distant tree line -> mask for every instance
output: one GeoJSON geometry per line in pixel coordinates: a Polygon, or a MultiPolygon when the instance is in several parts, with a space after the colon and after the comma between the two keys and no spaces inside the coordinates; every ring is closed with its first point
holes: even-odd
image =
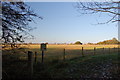
{"type": "Polygon", "coordinates": [[[101,41],[103,42],[99,42],[96,44],[120,44],[120,42],[115,38],[114,38],[110,40],[101,41]]]}
{"type": "MultiPolygon", "coordinates": [[[[112,38],[114,39],[106,40],[96,43],[91,43],[89,42],[85,45],[99,45],[112,44],[120,44],[120,43],[116,38],[112,38]]],[[[53,45],[51,44],[55,45],[53,44],[58,45],[65,45],[63,44],[68,45],[83,45],[83,43],[79,41],[77,41],[73,43],[50,43],[46,42],[45,44],[50,44],[53,45]]],[[[34,45],[38,44],[42,44],[40,43],[35,43],[29,42],[31,43],[16,43],[19,44],[25,44],[23,45],[32,44],[36,44],[34,45]]]]}

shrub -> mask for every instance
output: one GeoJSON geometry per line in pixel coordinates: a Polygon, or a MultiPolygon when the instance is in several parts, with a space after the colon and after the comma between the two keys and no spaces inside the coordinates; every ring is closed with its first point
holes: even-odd
{"type": "Polygon", "coordinates": [[[83,44],[79,41],[78,41],[73,44],[78,44],[82,45],[83,44]]]}

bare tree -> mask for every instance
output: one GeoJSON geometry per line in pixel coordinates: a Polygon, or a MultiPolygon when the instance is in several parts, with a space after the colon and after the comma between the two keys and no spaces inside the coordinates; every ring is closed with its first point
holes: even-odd
{"type": "Polygon", "coordinates": [[[41,20],[42,18],[43,17],[39,17],[35,12],[34,14],[34,10],[33,12],[30,7],[23,2],[0,2],[0,5],[2,5],[2,16],[0,16],[0,17],[2,20],[2,33],[1,37],[0,37],[3,42],[6,43],[10,43],[15,44],[17,42],[23,42],[25,38],[32,36],[32,35],[29,34],[29,31],[35,28],[30,26],[29,25],[30,22],[34,22],[33,18],[36,17],[40,18],[41,20]]]}
{"type": "Polygon", "coordinates": [[[118,18],[118,14],[119,16],[120,14],[118,10],[120,9],[120,7],[118,6],[120,2],[115,1],[117,2],[110,0],[112,1],[106,2],[78,2],[76,6],[76,7],[81,14],[88,14],[103,13],[108,13],[108,14],[110,17],[111,18],[107,21],[103,23],[115,22],[120,21],[118,18]]]}

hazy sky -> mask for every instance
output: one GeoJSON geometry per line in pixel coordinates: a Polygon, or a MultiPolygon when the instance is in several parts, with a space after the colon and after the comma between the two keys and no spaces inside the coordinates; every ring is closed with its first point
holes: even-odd
{"type": "Polygon", "coordinates": [[[32,10],[39,15],[43,17],[43,20],[38,19],[34,20],[37,22],[35,23],[31,23],[30,26],[33,26],[38,28],[30,32],[31,34],[35,36],[35,39],[31,40],[33,39],[26,40],[26,42],[34,42],[39,43],[43,42],[54,43],[73,43],[77,41],[81,41],[82,43],[95,42],[93,43],[97,42],[113,38],[114,37],[118,38],[118,30],[117,23],[113,23],[101,25],[94,25],[97,24],[99,22],[104,22],[108,20],[109,18],[110,17],[106,14],[102,14],[82,15],[77,11],[77,8],[73,7],[77,4],[74,2],[27,2],[28,5],[31,6],[32,10]]]}

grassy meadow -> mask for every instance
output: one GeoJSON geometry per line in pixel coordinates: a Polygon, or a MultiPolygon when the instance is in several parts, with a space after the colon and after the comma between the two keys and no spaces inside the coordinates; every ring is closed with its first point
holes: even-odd
{"type": "MultiPolygon", "coordinates": [[[[28,74],[29,73],[27,63],[28,56],[27,52],[30,51],[34,52],[33,53],[37,52],[37,61],[36,63],[34,62],[34,71],[33,73],[34,79],[45,78],[92,78],[90,77],[99,78],[106,78],[106,77],[110,78],[110,77],[114,78],[118,77],[118,73],[117,72],[118,68],[117,64],[119,63],[118,60],[118,45],[47,45],[47,49],[44,54],[44,64],[41,63],[41,54],[40,45],[36,44],[29,44],[27,45],[20,45],[21,48],[17,49],[10,49],[8,48],[4,50],[2,50],[3,66],[3,77],[6,78],[27,78],[29,77],[28,74]],[[64,62],[63,58],[64,48],[65,50],[65,60],[64,62]],[[82,57],[82,46],[83,48],[84,57],[82,57]],[[94,47],[96,47],[95,54],[94,53],[94,47]],[[104,46],[104,51],[103,49],[104,46]]],[[[32,60],[34,61],[34,59],[32,60]]]]}
{"type": "MultiPolygon", "coordinates": [[[[65,58],[68,59],[69,59],[82,56],[82,46],[84,50],[83,49],[83,53],[85,56],[90,55],[94,55],[94,47],[96,48],[95,53],[96,54],[110,53],[117,52],[118,48],[118,45],[47,45],[47,49],[48,50],[44,51],[44,61],[50,61],[56,59],[63,59],[64,50],[65,48],[65,58]],[[103,49],[104,47],[104,51],[103,49]]],[[[38,44],[34,44],[36,45],[22,45],[20,46],[26,49],[24,49],[26,52],[27,54],[27,51],[32,51],[33,53],[37,52],[38,56],[38,61],[42,60],[41,59],[41,52],[40,47],[42,47],[38,44]]]]}

